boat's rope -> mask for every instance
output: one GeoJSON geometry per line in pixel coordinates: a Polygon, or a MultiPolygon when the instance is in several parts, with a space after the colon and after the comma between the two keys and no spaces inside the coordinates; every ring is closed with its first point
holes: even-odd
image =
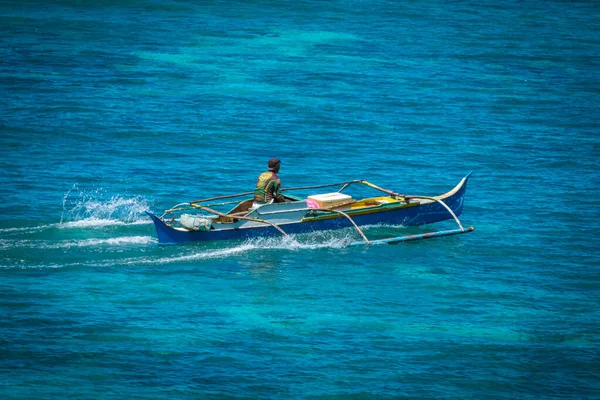
{"type": "Polygon", "coordinates": [[[212,209],[207,207],[195,204],[191,204],[193,208],[201,209],[210,213],[224,217],[228,218],[232,218],[245,220],[262,223],[272,226],[285,236],[288,236],[279,226],[269,221],[261,219],[249,217],[241,216],[232,216],[212,209]]]}
{"type": "Polygon", "coordinates": [[[408,196],[404,196],[405,199],[411,199],[409,198],[420,199],[426,199],[433,200],[441,204],[452,216],[457,223],[461,230],[464,232],[465,230],[461,223],[455,214],[448,205],[447,205],[440,199],[435,197],[427,196],[417,196],[412,195],[408,196]]]}

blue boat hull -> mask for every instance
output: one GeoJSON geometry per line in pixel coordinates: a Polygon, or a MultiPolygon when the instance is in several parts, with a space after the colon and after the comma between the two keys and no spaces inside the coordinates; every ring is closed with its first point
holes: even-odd
{"type": "MultiPolygon", "coordinates": [[[[278,230],[269,225],[244,228],[203,231],[186,231],[175,229],[167,225],[159,218],[151,213],[147,212],[152,219],[156,228],[160,244],[173,244],[189,242],[244,239],[260,237],[282,236],[278,230]]],[[[360,226],[380,224],[385,224],[409,226],[416,226],[438,222],[454,218],[438,201],[426,204],[354,215],[350,214],[355,223],[360,226]]],[[[282,223],[278,225],[288,234],[296,234],[346,228],[353,226],[347,218],[340,216],[334,218],[303,222],[282,223]]],[[[462,212],[465,192],[470,173],[461,182],[443,201],[450,207],[458,217],[462,212]]]]}

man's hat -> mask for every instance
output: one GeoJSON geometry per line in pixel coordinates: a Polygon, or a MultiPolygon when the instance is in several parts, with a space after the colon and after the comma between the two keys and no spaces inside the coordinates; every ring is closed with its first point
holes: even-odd
{"type": "Polygon", "coordinates": [[[280,160],[276,158],[271,158],[268,163],[268,169],[271,171],[273,171],[277,169],[280,165],[280,160]]]}

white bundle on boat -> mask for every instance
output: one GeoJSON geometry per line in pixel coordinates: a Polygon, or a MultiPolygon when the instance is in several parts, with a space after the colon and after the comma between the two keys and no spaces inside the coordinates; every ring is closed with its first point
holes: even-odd
{"type": "Polygon", "coordinates": [[[204,216],[193,215],[187,214],[182,214],[180,217],[180,224],[184,227],[191,230],[198,231],[210,231],[212,226],[212,218],[204,216]]]}

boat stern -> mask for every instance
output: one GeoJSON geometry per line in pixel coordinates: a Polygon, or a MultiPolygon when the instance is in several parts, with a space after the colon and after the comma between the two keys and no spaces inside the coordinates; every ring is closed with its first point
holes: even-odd
{"type": "Polygon", "coordinates": [[[166,224],[162,219],[148,211],[145,212],[152,220],[154,224],[155,228],[157,232],[157,236],[160,244],[167,244],[180,243],[185,242],[190,240],[188,231],[180,230],[174,228],[166,224]]]}

